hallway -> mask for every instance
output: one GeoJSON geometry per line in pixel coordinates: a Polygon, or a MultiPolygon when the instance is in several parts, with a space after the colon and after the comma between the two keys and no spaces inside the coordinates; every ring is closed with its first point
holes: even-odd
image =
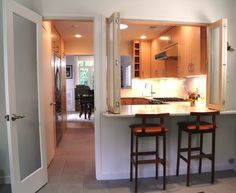
{"type": "Polygon", "coordinates": [[[95,181],[95,175],[94,152],[94,130],[92,122],[79,122],[74,120],[67,123],[67,130],[63,137],[61,142],[56,150],[56,154],[53,161],[50,166],[48,170],[49,179],[49,183],[43,188],[38,193],[65,193],[84,192],[84,185],[89,183],[95,181]]]}
{"type": "MultiPolygon", "coordinates": [[[[48,170],[49,178],[49,183],[37,193],[131,193],[133,189],[133,184],[128,181],[130,180],[120,180],[96,181],[95,174],[94,151],[94,129],[92,123],[88,121],[79,122],[71,118],[67,125],[68,128],[60,144],[57,149],[55,157],[48,170]]],[[[167,191],[161,191],[162,183],[162,179],[156,180],[152,178],[140,179],[139,192],[158,193],[223,193],[236,193],[236,173],[232,171],[225,171],[223,172],[216,172],[216,181],[214,185],[209,184],[209,174],[201,175],[193,175],[192,180],[192,186],[188,187],[185,186],[185,180],[186,176],[172,177],[167,177],[167,191]]]]}

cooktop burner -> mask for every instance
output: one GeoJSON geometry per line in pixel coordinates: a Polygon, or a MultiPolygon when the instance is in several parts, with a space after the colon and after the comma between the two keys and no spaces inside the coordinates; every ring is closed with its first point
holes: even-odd
{"type": "Polygon", "coordinates": [[[160,100],[155,99],[151,99],[150,101],[149,99],[149,104],[167,104],[167,103],[160,100]]]}
{"type": "Polygon", "coordinates": [[[181,102],[186,101],[182,98],[174,97],[156,97],[158,98],[154,98],[152,99],[164,102],[181,102]]]}

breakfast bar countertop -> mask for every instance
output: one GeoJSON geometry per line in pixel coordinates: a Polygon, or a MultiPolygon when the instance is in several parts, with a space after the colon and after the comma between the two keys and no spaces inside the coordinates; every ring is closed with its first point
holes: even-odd
{"type": "MultiPolygon", "coordinates": [[[[120,114],[115,114],[107,112],[104,112],[103,115],[107,117],[134,117],[135,114],[140,113],[145,113],[149,114],[154,113],[170,113],[170,116],[182,116],[189,115],[190,112],[195,111],[202,112],[213,111],[205,107],[206,106],[202,104],[198,104],[194,107],[191,107],[189,102],[169,102],[168,104],[158,105],[122,105],[120,114]]],[[[236,110],[223,110],[222,109],[221,114],[236,114],[236,110]]]]}

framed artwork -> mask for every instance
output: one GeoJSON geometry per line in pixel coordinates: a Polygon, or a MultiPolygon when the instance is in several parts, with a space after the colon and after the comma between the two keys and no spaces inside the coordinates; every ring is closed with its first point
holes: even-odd
{"type": "Polygon", "coordinates": [[[72,65],[66,65],[66,78],[68,79],[72,79],[73,77],[73,69],[72,65]]]}

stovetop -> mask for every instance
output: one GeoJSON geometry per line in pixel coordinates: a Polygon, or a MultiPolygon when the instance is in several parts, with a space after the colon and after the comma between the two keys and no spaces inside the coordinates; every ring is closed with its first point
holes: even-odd
{"type": "Polygon", "coordinates": [[[185,99],[176,97],[156,97],[158,98],[154,98],[150,100],[149,99],[149,104],[168,104],[168,102],[181,102],[185,101],[185,99]]]}
{"type": "Polygon", "coordinates": [[[181,102],[185,101],[185,99],[176,97],[156,97],[158,98],[154,98],[152,99],[164,102],[181,102]]]}

